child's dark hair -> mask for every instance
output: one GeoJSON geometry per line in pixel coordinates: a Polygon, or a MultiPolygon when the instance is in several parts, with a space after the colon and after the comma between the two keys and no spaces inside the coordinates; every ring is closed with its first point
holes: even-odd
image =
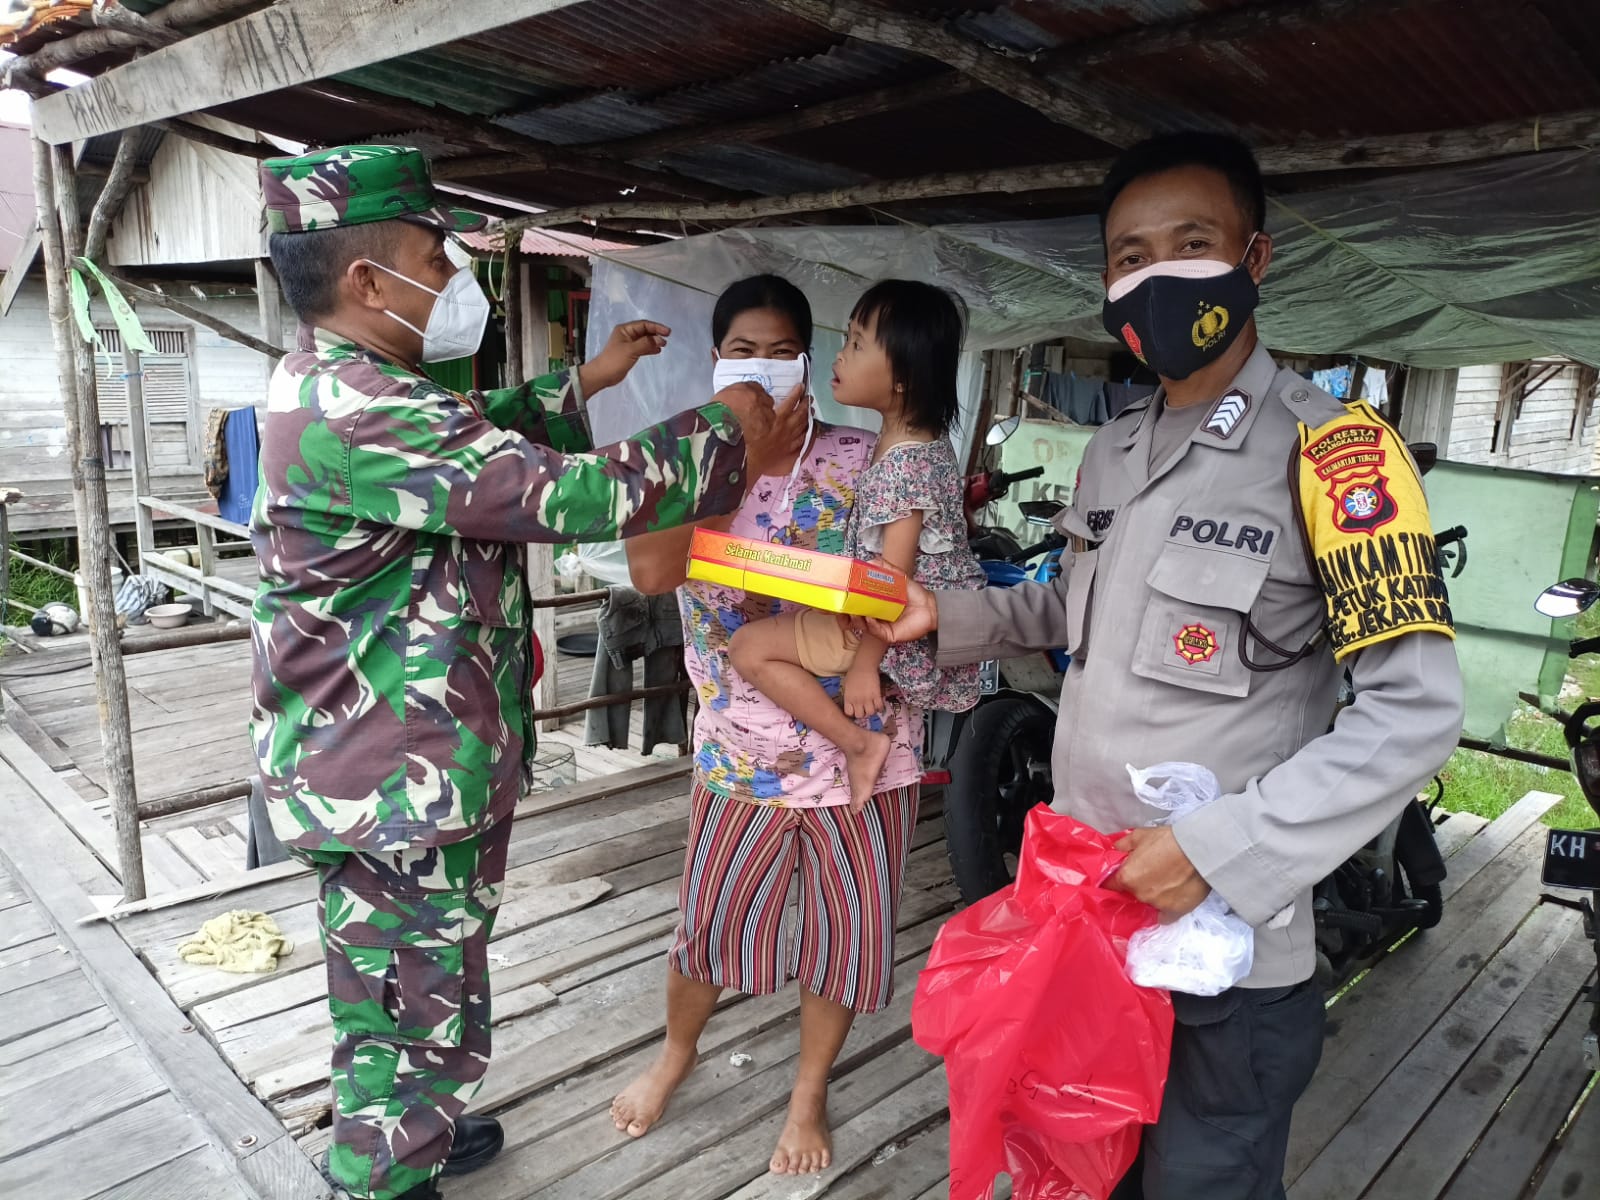
{"type": "Polygon", "coordinates": [[[859,324],[874,321],[875,338],[888,357],[894,382],[903,388],[906,413],[913,427],[939,435],[946,434],[958,418],[957,374],[959,357],[965,333],[966,309],[959,297],[943,288],[918,281],[892,279],[877,283],[858,300],[849,318],[859,324]]]}
{"type": "Polygon", "coordinates": [[[739,280],[727,287],[718,297],[712,316],[712,330],[713,346],[720,348],[734,320],[745,312],[766,309],[773,310],[787,317],[793,324],[804,349],[809,351],[812,339],[813,323],[810,305],[804,294],[796,285],[778,275],[764,274],[739,280]]]}
{"type": "Polygon", "coordinates": [[[1102,185],[1099,219],[1103,243],[1110,209],[1123,190],[1137,180],[1183,167],[1197,166],[1212,169],[1227,179],[1241,213],[1249,225],[1249,233],[1264,229],[1266,214],[1265,187],[1260,167],[1250,147],[1233,135],[1206,131],[1185,131],[1158,135],[1124,150],[1113,163],[1102,185]]]}

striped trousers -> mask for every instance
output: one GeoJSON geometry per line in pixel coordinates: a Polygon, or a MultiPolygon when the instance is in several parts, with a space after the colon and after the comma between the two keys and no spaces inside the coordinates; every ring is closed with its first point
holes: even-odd
{"type": "Polygon", "coordinates": [[[879,1011],[891,1001],[898,905],[920,794],[916,785],[879,794],[857,815],[844,806],[783,808],[758,805],[717,795],[695,780],[691,824],[680,897],[681,920],[670,956],[673,967],[686,978],[754,995],[773,994],[795,979],[808,991],[861,1014],[879,1011]],[[797,905],[788,902],[798,876],[797,905]]]}

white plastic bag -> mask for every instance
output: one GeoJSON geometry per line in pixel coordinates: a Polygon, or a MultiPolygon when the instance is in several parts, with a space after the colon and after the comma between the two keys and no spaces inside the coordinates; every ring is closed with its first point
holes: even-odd
{"type": "Polygon", "coordinates": [[[578,543],[556,560],[555,569],[562,578],[571,580],[585,574],[603,584],[632,586],[632,582],[624,543],[620,541],[578,543]]]}
{"type": "MultiPolygon", "coordinates": [[[[1129,977],[1138,985],[1204,996],[1218,995],[1249,975],[1253,961],[1254,929],[1234,913],[1214,891],[1195,909],[1178,919],[1142,929],[1131,937],[1126,962],[1129,977]]],[[[1212,771],[1193,763],[1164,763],[1143,771],[1127,767],[1136,793],[1143,802],[1168,814],[1157,823],[1167,824],[1218,798],[1221,789],[1212,771]]]]}

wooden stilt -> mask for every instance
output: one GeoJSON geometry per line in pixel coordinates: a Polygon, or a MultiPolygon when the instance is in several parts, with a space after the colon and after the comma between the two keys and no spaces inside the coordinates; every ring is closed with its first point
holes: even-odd
{"type": "Polygon", "coordinates": [[[67,276],[68,265],[83,245],[72,156],[68,147],[50,148],[35,139],[35,181],[50,313],[56,346],[72,455],[80,566],[89,611],[84,614],[90,628],[104,760],[116,834],[119,875],[126,899],[143,899],[146,891],[139,831],[127,688],[115,615],[109,551],[111,534],[92,351],[72,327],[67,276]]]}

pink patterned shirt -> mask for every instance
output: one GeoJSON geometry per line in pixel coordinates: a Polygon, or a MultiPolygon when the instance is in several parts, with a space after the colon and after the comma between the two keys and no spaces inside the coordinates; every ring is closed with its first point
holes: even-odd
{"type": "MultiPolygon", "coordinates": [[[[733,632],[745,623],[802,607],[702,581],[690,581],[679,588],[687,668],[698,694],[699,708],[695,724],[695,771],[701,783],[720,795],[772,806],[819,807],[849,803],[843,756],[836,747],[744,681],[730,665],[728,648],[733,632]]],[[[869,464],[876,435],[862,430],[819,423],[793,486],[791,506],[784,508],[786,477],[764,477],[753,484],[729,531],[734,535],[836,554],[846,553],[845,529],[855,498],[856,481],[869,464]]],[[[893,747],[877,786],[879,793],[918,782],[923,735],[922,714],[888,688],[885,712],[860,724],[889,734],[893,747]]],[[[839,679],[821,680],[831,695],[839,695],[839,679]]]]}

